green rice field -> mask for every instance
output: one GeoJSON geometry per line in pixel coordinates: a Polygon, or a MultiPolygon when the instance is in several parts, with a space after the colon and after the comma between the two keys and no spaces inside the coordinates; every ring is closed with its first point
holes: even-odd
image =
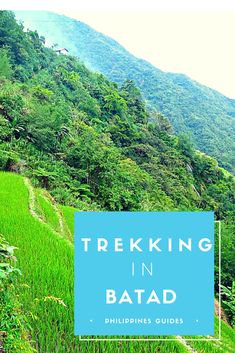
{"type": "MultiPolygon", "coordinates": [[[[226,323],[222,322],[222,341],[186,341],[186,345],[181,340],[148,342],[103,341],[99,342],[82,342],[75,338],[73,332],[73,246],[72,242],[74,209],[70,207],[60,206],[58,207],[52,204],[52,199],[41,190],[34,190],[35,195],[35,211],[38,215],[32,214],[30,207],[29,189],[23,177],[15,174],[0,172],[0,232],[10,244],[17,247],[16,254],[18,260],[17,267],[21,268],[22,274],[18,288],[19,299],[26,314],[30,319],[32,328],[31,337],[31,343],[39,353],[99,353],[135,353],[185,353],[193,350],[199,353],[235,353],[235,331],[226,323]],[[62,229],[61,226],[60,217],[62,217],[62,229]]],[[[218,318],[215,317],[215,328],[218,332],[218,318]]]]}

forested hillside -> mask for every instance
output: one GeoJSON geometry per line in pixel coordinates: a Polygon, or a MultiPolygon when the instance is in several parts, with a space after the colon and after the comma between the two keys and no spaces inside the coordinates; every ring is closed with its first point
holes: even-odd
{"type": "MultiPolygon", "coordinates": [[[[73,290],[72,277],[73,250],[71,231],[71,206],[79,210],[146,210],[214,210],[217,219],[221,219],[223,224],[222,282],[230,287],[235,276],[233,263],[235,246],[234,235],[235,182],[233,176],[219,166],[216,160],[194,149],[187,136],[178,137],[174,135],[170,123],[160,113],[148,111],[136,86],[129,80],[124,82],[120,88],[101,74],[91,72],[75,57],[59,55],[44,45],[45,40],[33,31],[24,32],[23,27],[16,22],[12,13],[7,11],[0,11],[0,170],[17,173],[30,179],[34,187],[44,188],[34,192],[29,180],[10,173],[0,173],[0,233],[13,245],[19,247],[20,259],[19,264],[26,279],[30,281],[31,291],[19,286],[20,298],[32,317],[34,346],[41,352],[55,353],[52,347],[57,345],[59,353],[69,352],[72,344],[75,352],[87,352],[86,342],[80,346],[76,340],[72,341],[72,296],[73,290]],[[49,322],[44,322],[46,301],[51,314],[49,322]],[[63,223],[61,212],[69,219],[67,227],[63,223]],[[59,212],[56,202],[62,205],[59,212]],[[50,309],[56,304],[55,312],[50,309]]],[[[179,343],[159,344],[159,352],[186,352],[179,343]]],[[[209,345],[207,350],[195,343],[199,352],[216,352],[217,346],[209,345]]],[[[103,350],[108,352],[113,347],[103,344],[103,350]]],[[[218,261],[216,260],[216,283],[218,283],[218,261]]],[[[94,352],[99,352],[99,347],[94,343],[94,352]]],[[[128,347],[124,345],[123,352],[128,352],[128,347]]],[[[234,336],[232,329],[228,335],[234,336]]],[[[224,345],[222,352],[228,351],[224,345]]]]}
{"type": "MultiPolygon", "coordinates": [[[[125,80],[133,80],[140,89],[151,110],[163,113],[172,122],[176,134],[183,133],[190,134],[196,148],[216,158],[222,166],[234,173],[235,159],[235,145],[234,141],[235,129],[235,101],[226,97],[219,93],[196,82],[184,75],[163,72],[145,61],[135,57],[127,51],[115,41],[91,28],[83,23],[58,14],[38,11],[34,12],[29,11],[25,12],[16,12],[18,18],[24,21],[26,27],[36,30],[46,37],[48,46],[56,43],[61,47],[66,47],[72,55],[76,55],[91,69],[103,73],[110,79],[122,85],[125,80]]],[[[153,44],[157,51],[157,42],[153,44]]]]}
{"type": "Polygon", "coordinates": [[[126,81],[120,89],[100,74],[91,72],[76,58],[58,54],[44,46],[44,39],[35,32],[24,33],[22,26],[17,24],[12,13],[4,11],[0,12],[0,73],[1,77],[0,108],[0,169],[20,173],[31,178],[35,185],[48,189],[58,202],[83,209],[108,210],[214,210],[219,219],[228,219],[234,215],[234,177],[220,168],[215,160],[193,149],[189,139],[185,136],[180,138],[175,136],[169,123],[161,114],[148,112],[138,90],[131,81],[126,81]]]}
{"type": "Polygon", "coordinates": [[[21,26],[17,24],[10,13],[1,12],[0,32],[1,56],[1,91],[0,96],[1,130],[1,168],[7,170],[15,170],[33,178],[35,182],[50,190],[59,202],[77,206],[80,201],[94,203],[94,207],[112,210],[163,209],[178,209],[213,208],[220,217],[231,212],[233,199],[232,188],[233,178],[219,168],[215,160],[195,151],[186,137],[179,138],[173,135],[171,127],[166,119],[158,113],[148,113],[138,90],[131,81],[126,81],[120,89],[100,74],[92,73],[78,60],[69,56],[58,55],[52,50],[44,47],[44,40],[35,32],[24,33],[21,26]]]}

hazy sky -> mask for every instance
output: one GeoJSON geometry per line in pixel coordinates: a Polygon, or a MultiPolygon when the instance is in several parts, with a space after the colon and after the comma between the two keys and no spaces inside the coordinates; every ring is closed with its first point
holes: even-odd
{"type": "Polygon", "coordinates": [[[88,24],[97,30],[115,39],[127,49],[137,56],[146,59],[159,68],[166,71],[185,73],[192,78],[204,84],[216,89],[222,93],[234,99],[235,97],[235,11],[130,11],[87,11],[59,11],[69,16],[80,20],[88,24]]]}
{"type": "Polygon", "coordinates": [[[162,70],[183,73],[198,81],[218,90],[228,96],[235,99],[235,0],[120,0],[116,1],[108,0],[43,0],[39,1],[25,0],[9,0],[1,3],[0,8],[4,8],[3,3],[8,9],[49,10],[60,13],[82,20],[97,30],[114,38],[134,54],[149,61],[162,70]],[[138,12],[133,9],[143,10],[138,12]]]}

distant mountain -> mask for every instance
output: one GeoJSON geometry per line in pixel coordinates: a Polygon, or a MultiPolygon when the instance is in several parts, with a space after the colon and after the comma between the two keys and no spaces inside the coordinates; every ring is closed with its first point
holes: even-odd
{"type": "MultiPolygon", "coordinates": [[[[16,11],[17,19],[23,21],[25,28],[35,29],[41,35],[46,37],[46,43],[49,47],[56,43],[60,47],[68,48],[70,54],[77,56],[92,70],[100,71],[110,79],[121,85],[125,80],[133,80],[141,90],[149,108],[162,113],[169,119],[177,133],[185,133],[190,135],[196,147],[210,155],[216,157],[222,166],[235,173],[235,144],[234,140],[235,132],[235,100],[230,99],[216,91],[204,86],[182,74],[167,73],[158,69],[146,61],[135,57],[112,39],[96,31],[82,22],[55,13],[40,11],[16,11]]],[[[152,44],[157,47],[157,42],[152,44]]]]}

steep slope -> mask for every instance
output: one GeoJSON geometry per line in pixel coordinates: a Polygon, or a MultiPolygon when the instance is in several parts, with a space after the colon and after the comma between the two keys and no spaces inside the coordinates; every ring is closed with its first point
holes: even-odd
{"type": "Polygon", "coordinates": [[[36,29],[42,35],[46,37],[48,45],[57,44],[68,49],[70,54],[78,56],[89,68],[103,73],[112,80],[120,84],[127,80],[133,80],[140,89],[150,108],[163,113],[172,123],[176,132],[190,134],[195,145],[199,149],[216,158],[222,166],[234,172],[235,158],[235,144],[234,140],[235,130],[235,101],[226,97],[219,93],[196,82],[184,75],[163,72],[145,61],[135,57],[127,51],[114,40],[100,33],[83,23],[67,17],[48,12],[16,12],[17,18],[23,21],[26,28],[36,29]]]}
{"type": "MultiPolygon", "coordinates": [[[[173,342],[140,343],[136,342],[119,344],[111,342],[89,344],[77,341],[73,336],[73,257],[72,228],[73,206],[80,210],[201,210],[214,210],[216,215],[223,223],[223,254],[222,282],[228,287],[235,276],[233,263],[234,237],[233,217],[234,211],[234,177],[219,167],[215,160],[193,149],[188,139],[175,137],[167,120],[161,115],[149,114],[136,87],[130,81],[121,89],[101,75],[92,73],[75,58],[56,54],[50,49],[44,47],[43,40],[34,32],[24,33],[10,12],[0,10],[0,169],[16,173],[0,173],[0,232],[13,245],[18,247],[19,266],[23,272],[22,283],[19,287],[20,300],[27,312],[31,313],[32,341],[39,353],[90,352],[131,351],[184,353],[190,350],[181,339],[173,342]],[[58,207],[54,200],[63,205],[58,207]]],[[[224,324],[223,331],[224,339],[221,352],[234,352],[234,333],[228,325],[224,324]]],[[[217,353],[219,342],[195,343],[197,352],[217,353]]],[[[216,284],[219,278],[216,264],[216,284]]],[[[218,328],[218,318],[214,322],[218,328]]]]}
{"type": "Polygon", "coordinates": [[[34,32],[24,33],[14,20],[11,14],[2,11],[0,18],[1,42],[3,48],[0,52],[0,61],[8,60],[11,67],[11,74],[1,73],[0,112],[0,168],[6,170],[15,170],[33,178],[34,182],[50,190],[54,197],[60,202],[81,208],[85,206],[80,201],[93,205],[93,209],[123,210],[192,209],[198,208],[214,209],[219,217],[223,217],[233,210],[233,178],[218,167],[217,162],[211,158],[197,152],[192,147],[187,138],[178,138],[172,133],[170,124],[159,114],[152,115],[147,111],[137,88],[129,81],[121,89],[101,75],[92,73],[80,62],[75,58],[56,54],[50,49],[44,47],[42,39],[34,32]]]}
{"type": "MultiPolygon", "coordinates": [[[[21,280],[18,286],[19,301],[23,304],[23,308],[29,316],[30,323],[32,327],[31,333],[32,337],[31,342],[38,352],[59,353],[71,352],[75,353],[96,352],[108,352],[120,350],[124,353],[135,351],[153,353],[157,351],[161,353],[190,353],[192,348],[198,353],[232,353],[235,349],[235,332],[226,323],[222,323],[222,342],[213,341],[203,342],[195,342],[187,341],[187,345],[179,337],[177,341],[163,342],[82,342],[73,337],[73,246],[67,239],[66,234],[57,234],[57,224],[53,230],[53,226],[40,220],[40,215],[36,213],[32,214],[32,192],[37,203],[38,193],[24,178],[15,174],[0,172],[0,231],[7,240],[18,248],[16,255],[19,259],[18,264],[22,272],[21,280]]],[[[51,215],[54,219],[58,216],[52,203],[50,209],[51,215]]],[[[215,318],[215,330],[218,331],[218,318],[215,318]]],[[[69,211],[72,215],[74,211],[70,207],[69,211]]],[[[48,211],[44,215],[45,219],[48,211]]],[[[14,352],[11,350],[7,353],[14,352]]]]}
{"type": "MultiPolygon", "coordinates": [[[[223,284],[229,286],[235,276],[235,270],[232,262],[235,238],[230,236],[234,231],[232,218],[235,213],[235,185],[233,176],[219,167],[216,160],[194,150],[187,138],[179,138],[173,134],[169,122],[160,114],[153,115],[147,111],[137,88],[131,82],[127,82],[121,89],[100,74],[90,72],[84,65],[75,58],[63,55],[58,55],[52,50],[44,46],[43,41],[36,32],[24,32],[10,12],[0,11],[0,32],[1,36],[0,65],[0,169],[17,172],[30,178],[34,184],[48,190],[58,203],[84,210],[142,210],[146,211],[159,210],[214,210],[217,218],[225,221],[228,228],[226,232],[227,254],[223,270],[223,284]]],[[[51,217],[51,211],[46,202],[41,200],[38,208],[45,209],[47,223],[57,224],[57,228],[61,229],[62,224],[58,219],[51,217]]],[[[68,239],[72,239],[68,232],[68,239]]]]}

